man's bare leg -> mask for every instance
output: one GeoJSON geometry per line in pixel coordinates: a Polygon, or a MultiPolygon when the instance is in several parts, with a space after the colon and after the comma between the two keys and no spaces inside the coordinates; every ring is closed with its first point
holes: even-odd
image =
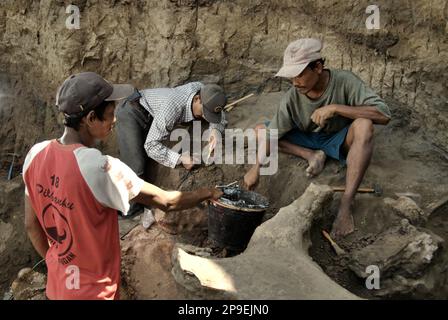
{"type": "Polygon", "coordinates": [[[278,147],[279,145],[279,151],[300,157],[308,161],[309,166],[306,170],[307,176],[315,176],[321,173],[324,167],[326,157],[325,153],[321,150],[314,150],[303,147],[289,142],[285,140],[279,140],[278,147]]]}
{"type": "Polygon", "coordinates": [[[357,190],[361,183],[370,162],[373,150],[373,133],[374,129],[372,121],[368,119],[361,118],[355,120],[350,127],[343,147],[348,150],[347,163],[346,183],[345,190],[340,203],[338,214],[333,224],[332,232],[332,236],[336,238],[345,236],[354,231],[354,223],[352,213],[352,204],[357,190]]]}
{"type": "MultiPolygon", "coordinates": [[[[313,176],[319,174],[323,169],[326,157],[325,153],[320,150],[313,150],[295,145],[284,140],[279,140],[279,150],[286,153],[301,157],[307,160],[309,164],[309,166],[306,171],[308,176],[313,176]]],[[[255,126],[257,144],[259,149],[258,151],[258,155],[263,154],[270,155],[270,147],[268,142],[266,139],[266,126],[263,124],[259,124],[255,126]]],[[[258,183],[259,175],[260,161],[257,156],[257,163],[251,167],[244,177],[244,186],[249,189],[255,188],[258,183]]]]}

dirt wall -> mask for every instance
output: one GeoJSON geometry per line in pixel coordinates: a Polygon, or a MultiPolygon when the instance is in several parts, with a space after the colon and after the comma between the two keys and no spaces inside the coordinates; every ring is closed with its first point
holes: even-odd
{"type": "MultiPolygon", "coordinates": [[[[324,40],[324,52],[328,66],[353,70],[387,99],[395,100],[408,108],[416,131],[420,127],[441,149],[448,150],[447,111],[448,92],[447,88],[448,52],[447,31],[448,4],[444,0],[392,1],[378,1],[380,12],[380,30],[366,30],[365,21],[369,15],[365,11],[370,1],[296,1],[290,0],[272,1],[250,0],[231,1],[191,0],[135,1],[122,0],[58,1],[5,0],[0,5],[0,69],[15,79],[17,87],[42,103],[32,108],[36,112],[45,107],[50,108],[48,121],[54,121],[54,96],[58,85],[71,73],[88,70],[99,72],[112,81],[130,82],[138,87],[172,86],[194,79],[221,83],[232,96],[239,96],[254,89],[279,90],[288,86],[287,82],[272,77],[282,62],[282,53],[288,42],[300,37],[318,37],[324,40]],[[65,10],[70,3],[78,5],[80,12],[80,30],[68,30],[65,23],[69,15],[65,10]]],[[[21,125],[33,122],[32,118],[22,120],[21,125]]]]}

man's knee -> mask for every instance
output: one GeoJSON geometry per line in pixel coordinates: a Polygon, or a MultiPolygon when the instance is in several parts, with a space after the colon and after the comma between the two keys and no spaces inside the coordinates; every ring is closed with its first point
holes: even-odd
{"type": "Polygon", "coordinates": [[[261,140],[266,138],[266,131],[262,131],[262,129],[266,130],[266,126],[263,124],[258,124],[254,127],[255,133],[255,134],[257,142],[261,140]]]}
{"type": "Polygon", "coordinates": [[[353,124],[352,124],[354,132],[354,139],[360,139],[364,141],[369,141],[373,140],[374,128],[372,120],[363,118],[359,118],[354,120],[353,124]]]}
{"type": "Polygon", "coordinates": [[[265,124],[260,123],[262,124],[257,124],[254,129],[255,129],[256,133],[257,132],[262,129],[266,129],[266,128],[265,124]]]}

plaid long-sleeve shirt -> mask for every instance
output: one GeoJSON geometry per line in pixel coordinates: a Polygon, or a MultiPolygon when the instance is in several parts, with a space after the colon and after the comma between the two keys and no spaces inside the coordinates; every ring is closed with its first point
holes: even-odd
{"type": "MultiPolygon", "coordinates": [[[[141,90],[140,104],[147,110],[153,119],[152,123],[144,144],[147,155],[161,164],[173,168],[176,166],[181,155],[162,144],[162,141],[167,139],[175,126],[182,123],[190,122],[195,120],[191,107],[193,98],[200,90],[204,85],[199,82],[193,82],[173,88],[162,88],[141,90]]],[[[210,129],[216,129],[222,133],[227,123],[223,111],[221,123],[215,124],[210,123],[210,129]]]]}

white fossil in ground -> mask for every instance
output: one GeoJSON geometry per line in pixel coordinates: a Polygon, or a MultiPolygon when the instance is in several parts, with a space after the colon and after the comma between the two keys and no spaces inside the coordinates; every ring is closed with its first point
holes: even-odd
{"type": "Polygon", "coordinates": [[[427,216],[422,209],[418,206],[414,200],[410,198],[405,196],[400,196],[397,200],[389,198],[384,198],[384,203],[388,206],[398,215],[409,220],[411,223],[418,224],[426,221],[428,217],[427,216]]]}
{"type": "Polygon", "coordinates": [[[198,256],[205,253],[203,248],[197,248],[179,245],[173,250],[173,268],[172,272],[177,282],[200,297],[215,298],[256,299],[357,299],[357,297],[336,283],[325,274],[319,265],[312,260],[308,253],[310,242],[308,233],[313,219],[322,213],[332,199],[333,193],[330,187],[311,184],[302,196],[288,206],[281,209],[276,216],[258,227],[251,239],[246,250],[241,254],[232,258],[216,259],[198,256]]]}
{"type": "Polygon", "coordinates": [[[430,274],[426,273],[428,267],[433,260],[436,252],[440,249],[443,239],[431,232],[420,229],[410,224],[407,219],[402,219],[401,225],[392,227],[381,233],[373,243],[361,249],[355,251],[351,253],[351,260],[350,267],[359,277],[364,278],[368,277],[367,266],[377,266],[381,273],[381,289],[374,293],[379,296],[386,296],[400,293],[401,294],[410,293],[419,286],[423,288],[431,288],[434,284],[430,274]]]}

